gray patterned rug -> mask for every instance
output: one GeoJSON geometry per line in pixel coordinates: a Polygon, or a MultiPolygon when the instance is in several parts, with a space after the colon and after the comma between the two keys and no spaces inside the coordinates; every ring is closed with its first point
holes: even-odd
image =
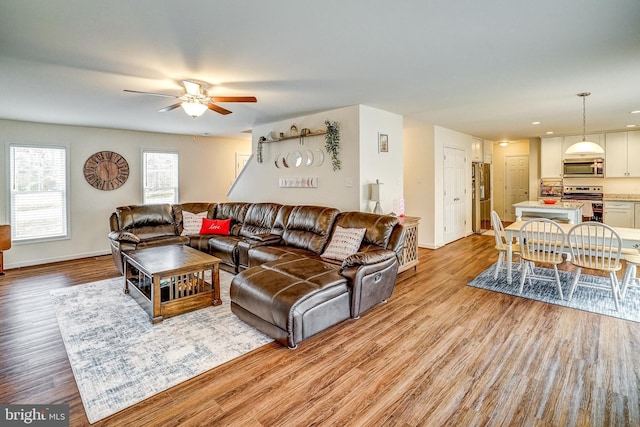
{"type": "MultiPolygon", "coordinates": [[[[466,285],[562,306],[591,312],[633,321],[640,322],[640,288],[630,287],[624,300],[620,302],[620,311],[616,311],[612,295],[607,291],[582,287],[577,288],[571,301],[567,301],[571,282],[575,274],[559,270],[559,274],[565,299],[560,301],[558,292],[554,283],[537,280],[532,280],[531,287],[526,281],[522,295],[518,293],[520,276],[520,271],[513,271],[513,281],[511,285],[507,284],[505,271],[501,272],[497,280],[493,279],[495,264],[494,264],[466,285]]],[[[536,267],[535,272],[552,278],[554,274],[552,269],[536,267]]],[[[603,283],[608,283],[608,278],[588,275],[588,280],[603,283]]],[[[583,274],[580,281],[587,280],[583,274]]],[[[622,272],[618,276],[621,282],[622,272]]]]}
{"type": "Polygon", "coordinates": [[[146,312],[129,296],[123,293],[123,278],[112,279],[51,291],[51,297],[61,333],[89,422],[93,423],[235,358],[273,341],[272,339],[241,321],[230,311],[229,288],[232,276],[221,270],[220,277],[223,305],[209,307],[167,319],[153,326],[146,312]]]}

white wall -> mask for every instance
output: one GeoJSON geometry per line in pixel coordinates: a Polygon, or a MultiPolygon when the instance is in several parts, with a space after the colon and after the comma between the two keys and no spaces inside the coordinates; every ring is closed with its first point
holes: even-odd
{"type": "Polygon", "coordinates": [[[259,164],[254,156],[229,195],[230,200],[245,200],[274,202],[286,204],[301,204],[333,206],[343,211],[369,210],[368,182],[378,177],[383,182],[388,181],[382,192],[384,198],[383,211],[391,212],[393,197],[402,193],[402,116],[364,106],[356,105],[325,112],[308,115],[258,126],[253,129],[253,149],[255,154],[260,136],[267,136],[272,132],[286,134],[294,123],[298,129],[325,130],[324,120],[337,121],[340,125],[341,146],[339,156],[342,168],[336,171],[332,169],[330,156],[325,153],[325,162],[320,166],[279,168],[274,165],[278,156],[292,152],[310,150],[316,154],[318,149],[324,151],[325,140],[324,135],[305,138],[303,145],[298,138],[263,144],[263,163],[259,164]],[[318,188],[279,188],[279,177],[318,177],[318,188]],[[390,148],[388,153],[377,154],[377,132],[389,134],[390,148]]]}
{"type": "MultiPolygon", "coordinates": [[[[404,158],[404,168],[406,215],[420,217],[419,235],[418,242],[420,247],[435,248],[440,247],[447,243],[444,239],[444,207],[443,203],[444,175],[444,147],[452,147],[465,150],[467,159],[471,159],[472,136],[455,131],[414,120],[405,119],[404,130],[405,149],[404,158]]],[[[467,186],[466,190],[467,196],[466,222],[465,233],[471,233],[471,163],[467,161],[468,167],[465,173],[467,186]]]]}
{"type": "Polygon", "coordinates": [[[434,126],[412,119],[404,119],[404,178],[405,212],[407,216],[420,217],[418,242],[420,247],[431,247],[435,239],[435,223],[433,206],[435,199],[435,174],[433,166],[435,153],[435,141],[434,126]]]}
{"type": "Polygon", "coordinates": [[[7,184],[7,147],[10,142],[68,145],[70,149],[70,239],[43,243],[17,244],[4,253],[5,269],[109,253],[109,246],[107,237],[109,216],[116,206],[142,203],[141,152],[142,148],[177,150],[180,157],[180,202],[227,201],[226,194],[235,176],[235,152],[251,153],[251,144],[249,140],[197,137],[194,143],[192,136],[149,133],[108,129],[0,120],[0,163],[3,171],[0,175],[0,223],[9,223],[7,184]],[[118,189],[111,191],[100,191],[90,186],[84,178],[82,171],[85,160],[94,153],[103,150],[111,150],[123,155],[129,164],[130,174],[126,183],[118,189]]]}
{"type": "Polygon", "coordinates": [[[370,193],[370,183],[375,183],[377,178],[382,184],[380,190],[380,205],[384,213],[397,213],[398,201],[404,197],[403,156],[404,150],[403,137],[403,120],[402,116],[366,106],[360,106],[360,201],[360,210],[371,212],[375,206],[374,202],[369,201],[370,193]],[[379,134],[388,134],[388,152],[379,152],[379,134]]]}

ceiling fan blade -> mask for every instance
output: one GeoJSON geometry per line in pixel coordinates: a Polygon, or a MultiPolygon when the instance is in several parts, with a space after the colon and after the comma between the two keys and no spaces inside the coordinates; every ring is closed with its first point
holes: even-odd
{"type": "Polygon", "coordinates": [[[175,109],[181,106],[182,102],[178,102],[178,103],[165,107],[159,110],[159,112],[167,112],[175,109]]]}
{"type": "Polygon", "coordinates": [[[183,84],[185,87],[186,92],[190,95],[197,96],[201,94],[201,85],[187,80],[183,80],[183,84]]]}
{"type": "Polygon", "coordinates": [[[215,96],[209,98],[214,102],[257,102],[257,101],[256,97],[248,96],[215,96]]]}
{"type": "Polygon", "coordinates": [[[149,95],[165,97],[174,98],[179,98],[179,96],[170,95],[157,93],[143,92],[142,91],[128,90],[124,89],[125,92],[142,94],[149,95]]]}
{"type": "Polygon", "coordinates": [[[207,106],[208,108],[221,114],[226,115],[232,113],[232,112],[224,108],[211,103],[207,104],[207,106]]]}

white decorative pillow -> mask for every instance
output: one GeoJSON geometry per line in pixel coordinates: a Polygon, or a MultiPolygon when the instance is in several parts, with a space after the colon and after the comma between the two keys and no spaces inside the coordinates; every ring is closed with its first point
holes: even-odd
{"type": "Polygon", "coordinates": [[[202,225],[202,221],[207,215],[207,211],[195,214],[187,211],[182,211],[183,219],[183,230],[180,236],[195,235],[199,234],[202,225]]]}
{"type": "Polygon", "coordinates": [[[366,231],[366,228],[343,228],[337,225],[329,244],[321,257],[342,261],[349,256],[357,252],[358,252],[366,231]]]}

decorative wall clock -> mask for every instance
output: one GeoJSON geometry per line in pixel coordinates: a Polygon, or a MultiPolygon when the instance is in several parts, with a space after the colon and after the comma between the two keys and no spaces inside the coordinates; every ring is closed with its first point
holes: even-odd
{"type": "Polygon", "coordinates": [[[84,176],[88,183],[95,188],[101,190],[108,191],[116,189],[124,184],[128,178],[129,174],[129,165],[125,158],[119,154],[111,151],[101,151],[92,155],[86,160],[83,170],[84,176]]]}

